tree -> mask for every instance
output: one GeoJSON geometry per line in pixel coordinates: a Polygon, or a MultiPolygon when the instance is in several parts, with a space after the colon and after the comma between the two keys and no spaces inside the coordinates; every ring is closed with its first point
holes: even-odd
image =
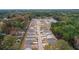
{"type": "Polygon", "coordinates": [[[55,34],[58,39],[63,39],[69,43],[70,45],[74,46],[74,42],[73,44],[74,40],[74,37],[79,35],[79,21],[78,23],[79,19],[79,18],[71,17],[73,16],[70,17],[66,15],[67,17],[67,19],[64,19],[63,23],[62,21],[61,21],[57,23],[51,25],[51,29],[54,34],[55,34]]]}
{"type": "Polygon", "coordinates": [[[64,40],[57,40],[57,42],[53,45],[51,45],[49,44],[44,47],[45,50],[72,50],[73,48],[64,40]]]}
{"type": "Polygon", "coordinates": [[[4,32],[6,25],[2,20],[0,23],[0,32],[4,32]]]}
{"type": "Polygon", "coordinates": [[[4,36],[3,42],[2,47],[3,45],[3,49],[14,49],[13,46],[15,43],[17,39],[17,37],[15,36],[8,35],[4,36]]]}
{"type": "Polygon", "coordinates": [[[55,49],[60,50],[72,50],[73,48],[64,40],[58,40],[55,45],[55,49]]]}

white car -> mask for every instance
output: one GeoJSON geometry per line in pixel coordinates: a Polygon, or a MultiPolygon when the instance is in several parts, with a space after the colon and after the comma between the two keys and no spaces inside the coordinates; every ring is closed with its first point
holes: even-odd
{"type": "Polygon", "coordinates": [[[33,50],[30,48],[25,48],[25,50],[33,50]]]}

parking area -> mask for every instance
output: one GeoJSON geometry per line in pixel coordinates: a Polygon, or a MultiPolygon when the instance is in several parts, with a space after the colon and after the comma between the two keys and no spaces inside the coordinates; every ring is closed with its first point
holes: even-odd
{"type": "Polygon", "coordinates": [[[51,22],[47,21],[47,19],[32,19],[32,20],[27,31],[26,37],[25,40],[26,41],[25,46],[26,44],[25,48],[26,50],[30,49],[31,50],[35,49],[36,50],[43,50],[45,45],[50,44],[54,44],[56,41],[56,39],[52,32],[51,33],[50,29],[49,25],[50,27],[50,23],[51,22]]]}

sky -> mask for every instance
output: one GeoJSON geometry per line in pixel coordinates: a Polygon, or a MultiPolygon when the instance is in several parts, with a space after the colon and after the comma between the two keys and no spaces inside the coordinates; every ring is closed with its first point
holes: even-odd
{"type": "Polygon", "coordinates": [[[77,0],[0,0],[0,9],[77,9],[79,5],[79,1],[77,0]]]}

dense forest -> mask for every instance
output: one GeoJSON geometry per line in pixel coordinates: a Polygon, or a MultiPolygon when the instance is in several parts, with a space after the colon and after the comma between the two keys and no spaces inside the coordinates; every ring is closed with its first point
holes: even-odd
{"type": "Polygon", "coordinates": [[[69,45],[73,47],[75,49],[79,49],[78,45],[79,47],[79,41],[78,43],[79,37],[79,14],[78,13],[74,13],[70,12],[72,13],[63,13],[59,16],[56,15],[58,20],[59,20],[59,22],[54,24],[52,22],[51,27],[51,29],[52,31],[60,41],[61,39],[64,40],[69,43],[69,45]]]}

